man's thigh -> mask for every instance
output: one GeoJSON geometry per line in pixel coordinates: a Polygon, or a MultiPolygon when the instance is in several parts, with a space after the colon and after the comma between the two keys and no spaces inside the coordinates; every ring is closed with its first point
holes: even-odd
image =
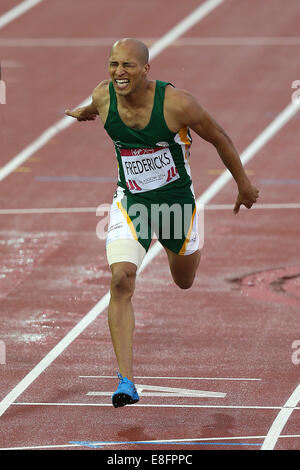
{"type": "Polygon", "coordinates": [[[149,235],[147,230],[145,238],[141,238],[138,228],[135,223],[134,217],[131,216],[130,209],[133,203],[129,198],[125,197],[124,191],[119,187],[114,196],[110,212],[110,218],[106,240],[106,252],[109,265],[111,266],[117,263],[122,263],[126,262],[134,264],[139,268],[151,242],[151,238],[149,235]]]}

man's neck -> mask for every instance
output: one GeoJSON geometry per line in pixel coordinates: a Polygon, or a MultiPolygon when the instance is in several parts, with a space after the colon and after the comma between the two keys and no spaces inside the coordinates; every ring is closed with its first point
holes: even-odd
{"type": "Polygon", "coordinates": [[[147,101],[147,99],[149,96],[149,92],[152,88],[153,84],[153,82],[149,80],[146,80],[138,86],[134,91],[127,95],[123,96],[121,94],[117,94],[117,99],[120,104],[125,107],[132,108],[140,108],[144,106],[147,101]]]}

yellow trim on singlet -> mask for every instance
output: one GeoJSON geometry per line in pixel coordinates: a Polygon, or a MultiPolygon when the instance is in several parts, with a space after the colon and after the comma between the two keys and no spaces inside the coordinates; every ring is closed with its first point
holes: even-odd
{"type": "Polygon", "coordinates": [[[189,154],[189,149],[191,145],[191,143],[188,137],[188,128],[186,127],[182,127],[178,132],[178,134],[180,138],[182,143],[185,144],[185,159],[188,160],[189,154]]]}
{"type": "Polygon", "coordinates": [[[133,224],[128,214],[122,205],[121,202],[117,202],[117,205],[118,207],[121,211],[128,225],[133,236],[135,240],[138,240],[137,234],[133,224]]]}
{"type": "Polygon", "coordinates": [[[195,216],[196,212],[196,207],[195,205],[191,220],[188,232],[184,242],[179,252],[179,255],[184,255],[185,251],[186,251],[187,245],[190,239],[190,237],[192,230],[195,216]]]}

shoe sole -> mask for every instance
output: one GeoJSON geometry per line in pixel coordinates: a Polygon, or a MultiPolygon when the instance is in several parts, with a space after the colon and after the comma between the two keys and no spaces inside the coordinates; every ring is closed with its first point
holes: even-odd
{"type": "Polygon", "coordinates": [[[133,404],[139,401],[137,398],[137,400],[133,400],[130,396],[124,393],[118,393],[113,396],[113,400],[112,401],[115,408],[124,406],[129,404],[133,404]]]}

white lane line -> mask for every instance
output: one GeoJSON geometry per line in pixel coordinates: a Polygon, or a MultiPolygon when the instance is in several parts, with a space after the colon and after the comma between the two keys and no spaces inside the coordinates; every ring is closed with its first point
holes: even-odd
{"type": "MultiPolygon", "coordinates": [[[[288,105],[284,109],[252,142],[241,154],[240,157],[244,165],[254,157],[272,138],[276,134],[281,130],[284,126],[300,109],[300,100],[297,102],[292,102],[288,105]]],[[[198,203],[205,204],[219,191],[231,178],[231,173],[226,169],[207,189],[198,200],[198,203]]]]}
{"type": "Polygon", "coordinates": [[[1,60],[0,62],[0,66],[3,68],[16,68],[21,67],[21,63],[13,60],[1,60]]]}
{"type": "MultiPolygon", "coordinates": [[[[108,291],[104,296],[60,342],[12,389],[0,403],[0,417],[8,408],[31,384],[91,323],[106,309],[109,303],[110,295],[108,291]]],[[[196,18],[198,17],[198,21],[206,16],[213,9],[226,0],[208,0],[187,17],[191,19],[188,23],[185,19],[176,26],[168,33],[155,43],[155,49],[149,48],[152,58],[161,52],[174,40],[186,31],[197,22],[196,18]],[[173,33],[176,31],[177,36],[173,33]]],[[[48,129],[35,141],[12,160],[3,168],[0,171],[0,180],[5,178],[11,172],[38,149],[48,142],[50,138],[71,124],[75,120],[67,116],[48,129]]],[[[152,250],[143,266],[139,269],[142,270],[149,263],[155,255],[155,250],[152,250]]],[[[87,105],[91,99],[90,97],[82,103],[87,105]]]]}
{"type": "Polygon", "coordinates": [[[39,214],[60,213],[64,214],[69,213],[96,213],[97,208],[95,207],[81,207],[75,208],[35,208],[13,209],[0,209],[0,215],[11,215],[34,214],[39,214]]]}
{"type": "MultiPolygon", "coordinates": [[[[186,392],[181,394],[174,392],[147,392],[141,391],[140,386],[136,386],[137,391],[140,397],[155,397],[153,398],[162,397],[185,398],[223,398],[227,395],[221,393],[213,392],[197,391],[197,396],[195,392],[188,393],[186,392]]],[[[111,397],[114,391],[91,391],[86,394],[88,396],[111,397]]]]}
{"type": "Polygon", "coordinates": [[[153,44],[150,49],[150,57],[151,59],[161,52],[167,47],[181,36],[188,30],[201,20],[217,7],[224,3],[224,0],[211,0],[203,3],[198,8],[185,18],[166,34],[158,41],[153,44]]]}
{"type": "MultiPolygon", "coordinates": [[[[183,38],[175,40],[170,46],[173,47],[182,47],[193,46],[197,47],[202,46],[252,46],[300,46],[300,37],[194,37],[190,38],[183,38]]],[[[65,38],[0,38],[0,46],[3,47],[105,47],[110,46],[115,40],[115,38],[65,38]]],[[[142,41],[149,46],[155,42],[158,38],[141,38],[142,41]]]]}
{"type": "Polygon", "coordinates": [[[285,404],[282,408],[272,424],[262,445],[261,450],[273,450],[279,437],[280,437],[281,432],[286,424],[292,413],[298,407],[296,406],[300,400],[300,384],[299,384],[289,398],[285,404]]]}
{"type": "MultiPolygon", "coordinates": [[[[192,376],[186,377],[178,377],[156,376],[135,376],[135,379],[165,379],[186,380],[211,380],[216,381],[214,380],[235,381],[259,381],[263,380],[259,378],[243,378],[229,377],[231,378],[225,377],[190,377],[192,376]]],[[[109,378],[116,379],[116,376],[79,376],[79,378],[97,378],[95,379],[104,378],[109,378]]]]}
{"type": "MultiPolygon", "coordinates": [[[[116,39],[106,37],[108,38],[0,38],[0,47],[88,47],[104,47],[111,46],[116,39]]],[[[148,45],[149,45],[159,38],[149,40],[141,38],[142,41],[148,45]]]]}
{"type": "MultiPolygon", "coordinates": [[[[146,444],[149,443],[154,444],[158,442],[161,443],[166,443],[195,442],[205,442],[228,441],[237,440],[260,439],[264,439],[265,436],[249,436],[211,437],[207,438],[175,439],[162,440],[140,441],[135,441],[134,443],[146,444]]],[[[24,450],[47,449],[63,448],[78,447],[82,447],[84,442],[79,443],[75,443],[63,444],[52,445],[26,446],[20,447],[0,448],[0,451],[7,450],[24,450]]],[[[103,441],[90,441],[91,444],[96,445],[103,445],[107,446],[116,444],[115,440],[111,442],[103,441]]],[[[294,435],[281,435],[280,438],[299,438],[300,435],[296,434],[294,435]]],[[[123,444],[131,444],[131,440],[127,442],[123,442],[123,444]]],[[[121,444],[120,442],[117,443],[121,444]]]]}
{"type": "MultiPolygon", "coordinates": [[[[71,125],[75,120],[69,116],[65,116],[60,120],[56,123],[44,131],[39,137],[26,147],[5,165],[0,169],[0,181],[4,180],[7,176],[15,170],[31,156],[40,149],[46,144],[56,135],[71,125]]],[[[81,103],[78,107],[85,106],[91,102],[91,96],[81,103]]]]}
{"type": "MultiPolygon", "coordinates": [[[[151,385],[141,384],[135,383],[136,388],[138,393],[142,396],[163,397],[171,397],[184,398],[188,397],[197,398],[201,398],[205,397],[210,398],[225,398],[227,393],[219,392],[207,391],[191,389],[182,388],[151,385]]],[[[113,391],[91,391],[86,394],[88,396],[107,396],[111,397],[113,391]]]]}
{"type": "Polygon", "coordinates": [[[0,16],[0,29],[2,28],[35,6],[43,1],[44,0],[24,0],[24,1],[17,5],[13,8],[4,14],[0,16]]]}
{"type": "Polygon", "coordinates": [[[300,37],[194,37],[192,38],[182,38],[174,42],[174,46],[240,46],[300,46],[300,37]]]}
{"type": "MultiPolygon", "coordinates": [[[[183,34],[206,16],[218,6],[225,2],[225,0],[207,0],[194,11],[158,40],[149,48],[150,58],[153,59],[172,43],[176,39],[183,34]]],[[[32,155],[44,146],[52,138],[60,132],[70,126],[75,122],[74,118],[65,115],[62,119],[47,129],[34,141],[25,148],[5,165],[5,166],[0,169],[0,182],[4,179],[23,163],[32,155]]],[[[90,96],[77,106],[75,107],[80,107],[88,105],[91,101],[92,97],[90,96]]]]}
{"type": "Polygon", "coordinates": [[[0,448],[0,451],[8,451],[25,450],[29,450],[48,449],[66,449],[76,447],[83,447],[82,443],[78,443],[80,444],[76,444],[50,445],[46,445],[32,446],[14,447],[4,448],[0,448]]]}
{"type": "MultiPolygon", "coordinates": [[[[259,210],[280,209],[299,209],[300,207],[300,203],[269,203],[261,204],[257,203],[259,204],[254,204],[251,209],[252,210],[258,209],[259,210]]],[[[205,205],[204,208],[206,210],[232,210],[233,207],[232,204],[217,204],[215,205],[205,205]]],[[[247,210],[246,207],[242,206],[241,209],[243,210],[247,210]]]]}
{"type": "Polygon", "coordinates": [[[109,301],[109,293],[107,293],[82,319],[47,355],[12,389],[0,403],[0,417],[7,409],[31,384],[71,343],[87,328],[108,305],[109,301]]]}
{"type": "MultiPolygon", "coordinates": [[[[218,405],[196,404],[188,404],[152,403],[138,403],[129,406],[141,408],[145,407],[164,408],[194,408],[221,409],[254,410],[284,410],[287,408],[280,406],[274,406],[252,405],[218,405]]],[[[111,400],[106,403],[102,403],[62,402],[18,402],[8,403],[4,402],[3,405],[14,406],[37,406],[44,407],[42,406],[51,407],[63,406],[70,407],[112,407],[111,400]]],[[[295,406],[286,410],[296,411],[300,410],[300,407],[295,406]]]]}
{"type": "MultiPolygon", "coordinates": [[[[39,214],[60,213],[64,214],[69,213],[96,213],[98,207],[76,207],[72,208],[34,208],[4,209],[0,209],[0,215],[14,215],[39,214]]],[[[256,204],[252,206],[251,210],[258,209],[262,210],[275,209],[300,209],[300,203],[267,203],[265,204],[256,204]]],[[[204,210],[233,210],[233,204],[214,204],[210,205],[204,205],[204,210]]],[[[247,210],[243,205],[240,210],[247,210]]],[[[111,205],[108,202],[107,205],[111,205]]]]}

